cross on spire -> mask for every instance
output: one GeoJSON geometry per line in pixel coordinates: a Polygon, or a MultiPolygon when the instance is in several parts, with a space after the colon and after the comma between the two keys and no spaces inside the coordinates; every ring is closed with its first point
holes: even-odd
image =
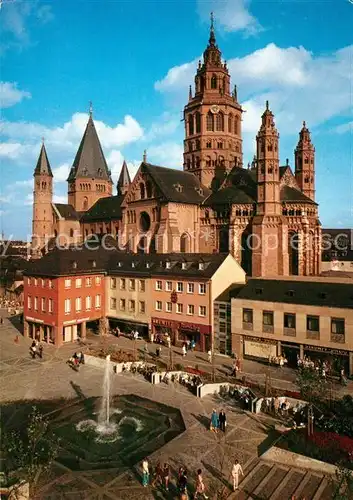
{"type": "Polygon", "coordinates": [[[210,17],[210,22],[211,20],[210,26],[210,30],[209,45],[213,47],[214,45],[215,47],[216,42],[214,28],[214,16],[213,12],[211,12],[210,17]]]}
{"type": "Polygon", "coordinates": [[[93,106],[92,101],[89,101],[89,114],[91,118],[93,114],[93,106]]]}

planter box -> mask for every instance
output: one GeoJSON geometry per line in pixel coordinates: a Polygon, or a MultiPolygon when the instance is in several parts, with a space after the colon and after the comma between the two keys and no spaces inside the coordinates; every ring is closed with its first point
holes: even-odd
{"type": "Polygon", "coordinates": [[[277,463],[281,465],[288,465],[292,467],[314,471],[321,474],[336,475],[337,467],[331,464],[314,459],[289,451],[273,446],[262,455],[261,456],[262,459],[277,463]]]}

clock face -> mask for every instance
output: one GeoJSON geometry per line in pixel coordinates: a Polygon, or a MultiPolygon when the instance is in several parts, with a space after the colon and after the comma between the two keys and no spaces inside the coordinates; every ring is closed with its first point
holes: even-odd
{"type": "Polygon", "coordinates": [[[210,110],[213,114],[217,114],[219,111],[219,106],[217,105],[212,105],[210,109],[210,110]]]}

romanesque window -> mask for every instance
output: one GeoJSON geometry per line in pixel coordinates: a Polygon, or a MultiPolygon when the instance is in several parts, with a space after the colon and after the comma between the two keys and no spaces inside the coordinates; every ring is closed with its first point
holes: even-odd
{"type": "Polygon", "coordinates": [[[86,197],[84,197],[83,202],[83,210],[87,210],[88,208],[88,198],[86,197]]]}
{"type": "Polygon", "coordinates": [[[218,142],[217,145],[218,149],[223,149],[223,142],[218,142]]]}
{"type": "Polygon", "coordinates": [[[305,164],[308,164],[309,163],[309,159],[306,157],[304,161],[305,164]]]}
{"type": "Polygon", "coordinates": [[[206,167],[210,167],[211,165],[211,158],[209,157],[207,157],[206,162],[206,167]]]}
{"type": "Polygon", "coordinates": [[[196,157],[196,167],[199,167],[200,165],[200,158],[198,157],[196,157]]]}
{"type": "Polygon", "coordinates": [[[211,89],[217,89],[217,79],[216,75],[213,75],[211,79],[211,89]]]}
{"type": "Polygon", "coordinates": [[[206,148],[210,149],[211,147],[212,149],[212,142],[210,141],[209,140],[206,144],[206,148]]]}
{"type": "Polygon", "coordinates": [[[219,112],[216,117],[216,127],[217,131],[223,131],[224,129],[224,116],[222,112],[219,112]]]}
{"type": "Polygon", "coordinates": [[[233,133],[233,114],[230,114],[228,117],[228,131],[229,133],[233,133]]]}
{"type": "Polygon", "coordinates": [[[196,112],[195,117],[196,133],[201,133],[201,116],[199,112],[196,112]]]}
{"type": "Polygon", "coordinates": [[[239,118],[240,117],[236,116],[234,122],[234,134],[239,135],[239,118]]]}
{"type": "Polygon", "coordinates": [[[309,179],[307,176],[304,181],[306,182],[304,183],[309,183],[309,179]]]}
{"type": "Polygon", "coordinates": [[[143,199],[145,198],[145,187],[144,183],[140,183],[140,198],[143,199]]]}
{"type": "Polygon", "coordinates": [[[194,133],[194,119],[193,115],[189,115],[188,119],[188,123],[189,135],[193,135],[194,133]]]}
{"type": "Polygon", "coordinates": [[[207,114],[206,123],[207,121],[207,127],[206,127],[208,131],[213,131],[214,129],[214,115],[209,111],[207,114]]]}
{"type": "Polygon", "coordinates": [[[74,235],[74,230],[72,229],[70,229],[70,237],[73,237],[74,235]]]}
{"type": "Polygon", "coordinates": [[[270,152],[274,151],[273,150],[273,146],[272,143],[268,143],[267,147],[267,151],[270,152]]]}
{"type": "Polygon", "coordinates": [[[268,173],[271,174],[273,173],[273,168],[271,167],[268,168],[268,173]]]}
{"type": "Polygon", "coordinates": [[[225,162],[225,160],[223,156],[219,156],[219,164],[222,166],[224,166],[225,162]]]}

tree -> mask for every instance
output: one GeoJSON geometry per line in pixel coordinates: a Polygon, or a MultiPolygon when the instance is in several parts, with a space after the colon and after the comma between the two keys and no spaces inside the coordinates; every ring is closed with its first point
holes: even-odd
{"type": "Polygon", "coordinates": [[[315,370],[308,368],[304,368],[300,370],[296,380],[296,383],[300,389],[300,391],[302,398],[310,403],[316,403],[323,400],[327,398],[329,388],[326,380],[321,377],[319,373],[315,370]]]}
{"type": "Polygon", "coordinates": [[[34,492],[40,476],[51,468],[53,462],[57,456],[59,447],[59,440],[49,430],[49,421],[34,405],[27,421],[28,422],[24,433],[14,430],[7,432],[3,440],[4,447],[2,451],[4,455],[5,470],[4,471],[6,480],[8,484],[23,481],[28,482],[30,489],[30,497],[34,496],[34,492]]]}

